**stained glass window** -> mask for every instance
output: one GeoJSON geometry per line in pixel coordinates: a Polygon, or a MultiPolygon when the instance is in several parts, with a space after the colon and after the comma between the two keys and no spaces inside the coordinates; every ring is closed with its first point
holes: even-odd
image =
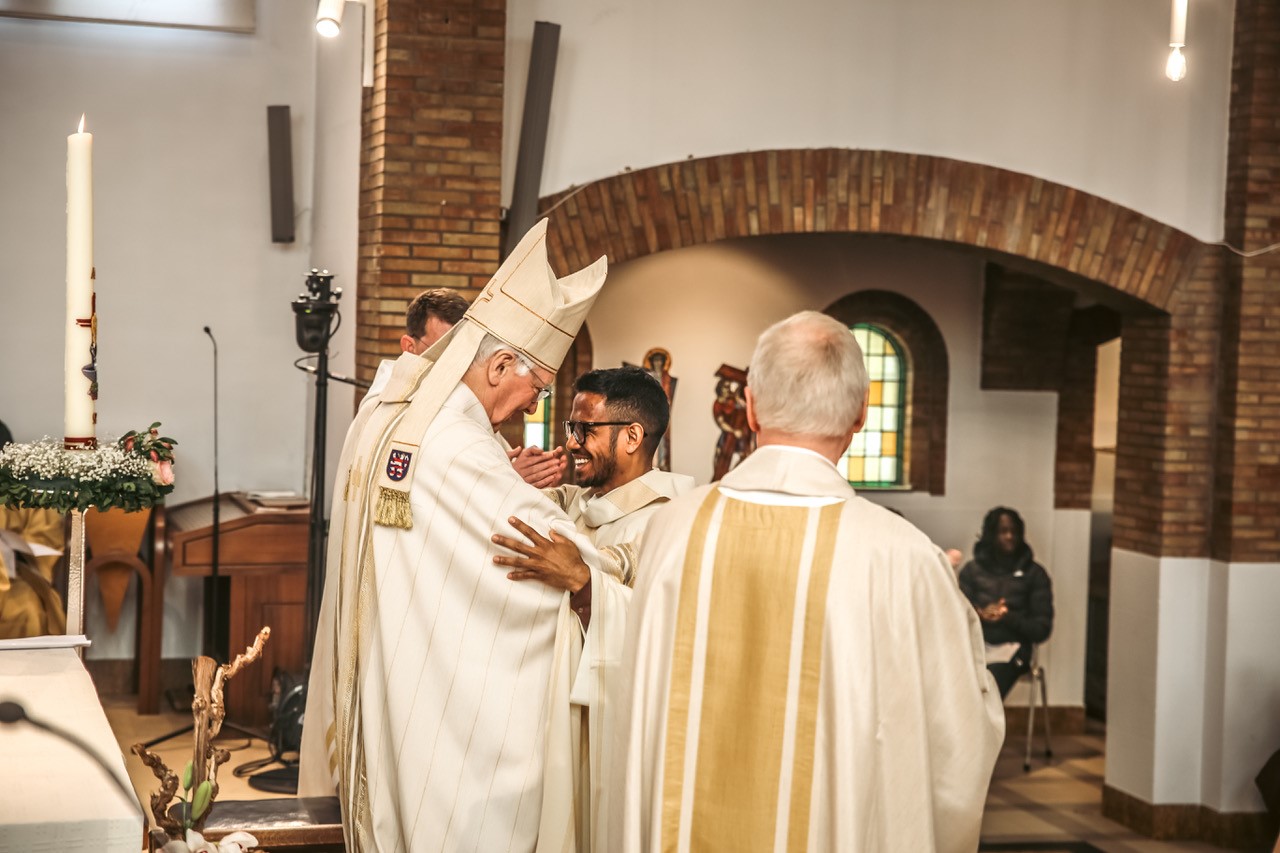
{"type": "Polygon", "coordinates": [[[546,450],[551,450],[554,437],[553,428],[553,395],[539,401],[535,413],[524,415],[524,446],[536,446],[546,450]]]}
{"type": "Polygon", "coordinates": [[[848,480],[856,487],[888,487],[904,485],[903,454],[904,447],[906,367],[901,346],[884,330],[867,324],[857,324],[850,329],[862,349],[870,380],[867,420],[863,430],[856,435],[841,461],[848,480]]]}

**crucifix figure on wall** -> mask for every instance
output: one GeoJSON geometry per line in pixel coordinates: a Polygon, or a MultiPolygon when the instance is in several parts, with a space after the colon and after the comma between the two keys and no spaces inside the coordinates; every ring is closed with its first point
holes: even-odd
{"type": "Polygon", "coordinates": [[[724,364],[717,371],[716,399],[712,409],[714,419],[721,433],[716,445],[713,466],[712,482],[719,481],[737,463],[746,458],[754,448],[754,434],[748,425],[744,390],[746,386],[747,371],[724,364]]]}

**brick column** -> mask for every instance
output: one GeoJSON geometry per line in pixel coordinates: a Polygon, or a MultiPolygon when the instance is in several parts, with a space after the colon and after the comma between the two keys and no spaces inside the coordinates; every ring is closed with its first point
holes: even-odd
{"type": "MultiPolygon", "coordinates": [[[[1112,597],[1107,781],[1102,811],[1157,838],[1195,838],[1233,847],[1270,843],[1275,833],[1251,780],[1280,739],[1273,703],[1280,681],[1274,650],[1280,643],[1280,628],[1273,616],[1280,603],[1280,355],[1280,255],[1272,252],[1247,259],[1219,248],[1206,248],[1192,278],[1179,288],[1168,315],[1126,318],[1123,343],[1112,597]]],[[[1224,231],[1227,242],[1249,253],[1280,242],[1280,11],[1274,0],[1238,0],[1235,20],[1224,231]]]]}
{"type": "MultiPolygon", "coordinates": [[[[1231,562],[1280,562],[1280,396],[1280,252],[1273,251],[1250,259],[1230,254],[1226,267],[1227,288],[1222,347],[1223,383],[1219,423],[1222,439],[1214,504],[1216,524],[1213,540],[1213,556],[1231,562]]],[[[1238,0],[1236,10],[1229,134],[1225,235],[1227,242],[1249,253],[1280,242],[1280,5],[1262,0],[1238,0]]]]}
{"type": "Polygon", "coordinates": [[[1126,316],[1123,323],[1115,489],[1114,547],[1157,557],[1208,557],[1210,536],[1219,332],[1223,286],[1223,261],[1219,250],[1205,250],[1190,279],[1179,286],[1170,315],[1152,313],[1126,316]]]}
{"type": "Polygon", "coordinates": [[[375,84],[364,91],[357,318],[357,376],[369,382],[380,359],[398,355],[406,303],[423,288],[442,285],[477,292],[497,268],[500,249],[500,185],[506,0],[376,0],[375,84]]]}

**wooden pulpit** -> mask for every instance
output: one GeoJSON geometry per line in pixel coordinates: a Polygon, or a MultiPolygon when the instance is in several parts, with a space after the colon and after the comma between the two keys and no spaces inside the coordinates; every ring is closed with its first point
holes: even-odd
{"type": "MultiPolygon", "coordinates": [[[[309,514],[307,505],[284,506],[254,501],[241,492],[220,497],[219,576],[229,579],[229,600],[220,603],[218,618],[225,620],[232,655],[251,643],[261,626],[270,626],[273,632],[260,661],[229,684],[226,701],[229,718],[242,725],[265,727],[269,722],[268,704],[273,669],[302,670],[309,662],[305,660],[305,615],[309,514]]],[[[169,508],[166,555],[173,575],[208,577],[212,566],[213,506],[212,497],[169,508]]]]}

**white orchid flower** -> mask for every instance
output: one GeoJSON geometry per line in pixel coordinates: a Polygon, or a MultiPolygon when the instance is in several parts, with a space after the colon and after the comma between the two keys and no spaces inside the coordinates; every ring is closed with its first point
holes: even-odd
{"type": "Polygon", "coordinates": [[[236,831],[225,836],[217,843],[206,841],[200,833],[193,830],[187,830],[185,840],[171,840],[162,849],[162,853],[243,853],[257,846],[257,839],[248,832],[236,831]]]}

